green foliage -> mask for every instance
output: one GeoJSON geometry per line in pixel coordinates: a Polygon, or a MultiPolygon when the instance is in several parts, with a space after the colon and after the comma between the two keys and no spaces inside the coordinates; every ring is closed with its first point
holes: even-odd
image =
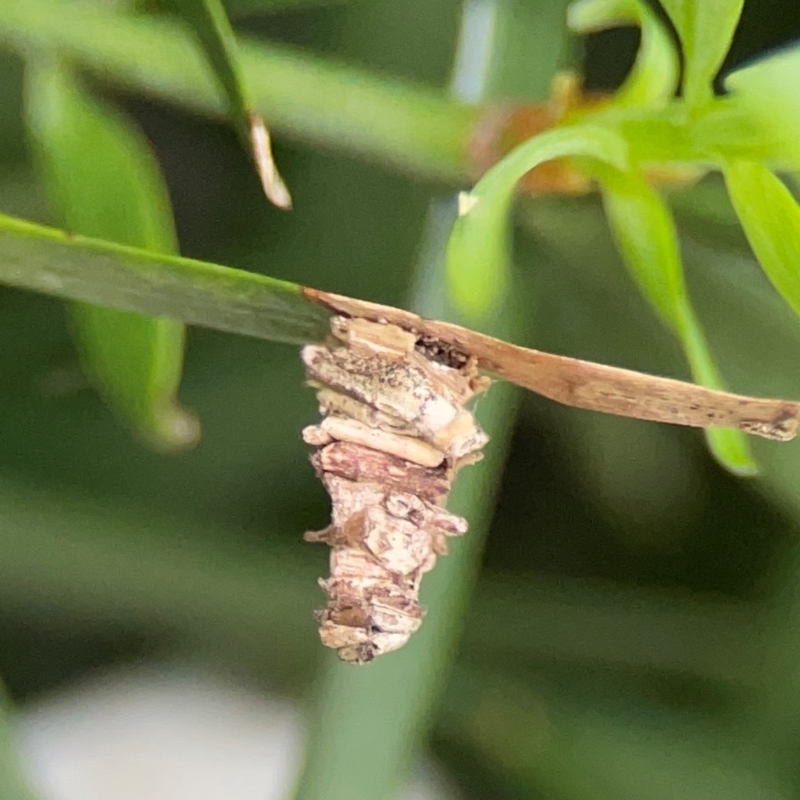
{"type": "Polygon", "coordinates": [[[636,60],[624,83],[615,94],[615,105],[629,105],[640,108],[663,107],[673,99],[677,90],[680,71],[680,62],[669,33],[648,5],[637,0],[580,0],[569,7],[569,23],[572,30],[577,33],[586,34],[605,29],[611,25],[635,25],[641,29],[641,40],[636,60]]]}
{"type": "MultiPolygon", "coordinates": [[[[177,246],[168,197],[157,164],[140,134],[129,123],[84,93],[66,69],[49,57],[29,58],[27,88],[28,123],[42,177],[57,215],[67,230],[164,253],[176,252],[177,246]]],[[[199,435],[197,422],[175,402],[181,375],[184,343],[184,325],[168,318],[156,319],[82,303],[72,305],[72,323],[85,369],[124,419],[156,446],[170,449],[195,443],[199,435]]]]}
{"type": "MultiPolygon", "coordinates": [[[[532,138],[487,172],[471,193],[467,210],[457,224],[449,251],[449,273],[459,278],[460,294],[454,295],[461,307],[476,311],[491,308],[496,295],[507,285],[507,220],[515,184],[542,161],[565,157],[582,158],[576,169],[599,181],[609,221],[629,270],[647,299],[681,341],[695,381],[719,389],[723,383],[686,292],[677,234],[666,206],[641,175],[648,165],[665,165],[678,181],[696,167],[701,174],[710,154],[718,170],[734,158],[762,156],[758,141],[750,154],[738,141],[732,149],[717,140],[707,141],[708,116],[714,117],[713,107],[698,117],[694,109],[723,105],[726,116],[749,116],[753,107],[772,117],[780,115],[779,90],[758,101],[751,100],[762,83],[771,85],[775,77],[771,69],[760,79],[747,71],[732,82],[739,94],[732,99],[714,100],[712,82],[729,47],[741,9],[741,2],[697,3],[670,2],[665,5],[678,31],[685,59],[684,98],[671,101],[666,119],[662,112],[675,90],[678,59],[660,22],[643,3],[602,0],[583,0],[571,8],[570,24],[581,33],[627,22],[642,26],[642,45],[630,76],[619,92],[602,110],[578,112],[579,121],[532,138]],[[587,147],[582,131],[594,124],[593,141],[604,135],[609,143],[603,148],[587,147]],[[676,137],[686,148],[675,165],[674,144],[676,137]]],[[[763,191],[737,193],[735,205],[757,254],[778,289],[790,302],[789,279],[775,279],[775,267],[765,260],[766,247],[762,240],[772,240],[797,206],[787,191],[774,203],[753,210],[765,196],[763,191]],[[768,231],[761,227],[776,206],[783,206],[779,221],[768,231]]],[[[737,474],[754,474],[756,470],[743,435],[730,431],[710,431],[707,437],[715,457],[737,474]]],[[[772,155],[782,164],[793,159],[793,144],[781,149],[780,138],[772,155]]],[[[800,267],[783,257],[783,275],[793,275],[800,267]]],[[[797,239],[794,230],[786,246],[790,251],[797,239]]],[[[777,62],[788,73],[785,54],[777,62]]]]}
{"type": "MultiPolygon", "coordinates": [[[[0,141],[10,141],[0,181],[0,233],[0,283],[84,304],[75,327],[85,363],[106,394],[152,441],[173,435],[183,330],[178,322],[294,345],[326,335],[328,313],[303,298],[301,284],[391,302],[535,346],[667,374],[681,373],[681,353],[697,382],[766,395],[797,395],[799,209],[779,171],[799,168],[798,48],[767,56],[727,76],[723,98],[711,89],[740,17],[741,2],[663,2],[679,42],[647,3],[630,0],[583,0],[564,12],[563,3],[469,3],[462,21],[472,34],[461,46],[481,62],[461,64],[485,106],[473,107],[437,88],[387,75],[388,64],[421,81],[437,71],[442,52],[423,52],[415,6],[356,2],[319,10],[319,0],[234,0],[230,12],[273,14],[280,5],[309,5],[296,20],[278,19],[305,50],[244,36],[236,46],[219,4],[193,4],[196,34],[171,20],[82,0],[0,1],[0,44],[16,54],[28,70],[26,124],[35,146],[37,180],[22,153],[13,113],[0,118],[0,141]],[[564,19],[580,34],[623,24],[641,28],[639,52],[623,85],[601,104],[575,105],[556,127],[528,140],[486,172],[467,195],[456,224],[452,204],[430,200],[431,190],[465,185],[475,166],[469,156],[498,119],[495,100],[541,100],[551,72],[574,47],[564,36],[564,19]],[[177,257],[169,202],[158,167],[131,118],[111,106],[133,94],[205,117],[229,116],[241,139],[246,111],[254,110],[292,144],[281,152],[298,203],[292,216],[264,209],[240,151],[209,122],[132,103],[168,168],[185,250],[205,260],[177,257]],[[517,209],[514,248],[510,221],[516,185],[530,170],[551,159],[598,186],[603,201],[538,199],[517,209]],[[44,194],[66,233],[17,218],[44,214],[44,194]],[[772,286],[756,271],[748,241],[772,286]],[[679,97],[679,48],[686,66],[679,97]],[[667,201],[657,183],[676,183],[667,201]]],[[[58,308],[40,298],[9,290],[0,307],[0,519],[0,668],[19,697],[131,655],[118,631],[139,641],[134,656],[165,650],[218,663],[287,691],[306,693],[318,668],[310,748],[298,795],[304,799],[392,797],[431,730],[469,796],[591,798],[792,797],[796,792],[798,680],[798,458],[792,446],[754,445],[762,476],[745,488],[708,464],[693,434],[525,401],[512,447],[519,398],[507,387],[494,387],[477,409],[493,440],[485,462],[460,475],[451,506],[470,520],[471,532],[425,581],[426,624],[405,650],[361,671],[341,665],[319,649],[310,615],[325,556],[296,542],[303,527],[321,527],[327,513],[297,434],[315,413],[294,352],[204,331],[193,334],[182,397],[203,416],[207,436],[195,451],[166,459],[125,436],[74,374],[58,308]],[[88,630],[108,648],[95,656],[88,630]],[[482,558],[489,566],[472,591],[482,558]]],[[[753,471],[752,459],[740,435],[718,430],[708,439],[716,459],[739,475],[753,471]]],[[[446,40],[462,10],[457,2],[422,0],[432,40],[446,40]]],[[[10,797],[16,790],[13,768],[3,768],[10,797]]],[[[4,742],[13,712],[0,715],[4,742]]]]}
{"type": "Polygon", "coordinates": [[[796,314],[800,314],[800,209],[794,197],[778,177],[760,164],[752,162],[736,161],[724,170],[726,185],[745,233],[767,276],[796,314]]]}
{"type": "Polygon", "coordinates": [[[797,136],[797,131],[800,124],[800,98],[795,90],[795,83],[800,67],[800,46],[794,45],[733,72],[725,78],[724,86],[731,94],[734,107],[751,116],[760,133],[762,142],[774,141],[775,154],[771,160],[777,160],[779,168],[795,170],[800,169],[800,143],[797,136]]]}
{"type": "Polygon", "coordinates": [[[264,122],[255,112],[245,82],[233,30],[220,0],[165,0],[165,5],[186,21],[200,42],[210,66],[222,89],[227,102],[228,115],[244,148],[254,159],[266,196],[280,208],[291,208],[291,197],[275,165],[271,149],[271,138],[264,122]]]}
{"type": "MultiPolygon", "coordinates": [[[[602,190],[606,214],[625,261],[649,302],[678,337],[683,347],[694,379],[702,385],[720,389],[724,386],[699,322],[687,294],[676,229],[668,208],[643,177],[630,170],[626,172],[604,170],[602,190]]],[[[745,436],[739,431],[712,429],[705,432],[709,445],[719,461],[737,474],[752,475],[756,470],[745,436]]]]}
{"type": "Polygon", "coordinates": [[[558,130],[543,134],[522,145],[490,171],[461,202],[463,206],[448,247],[447,263],[450,292],[458,308],[478,320],[494,312],[500,299],[507,295],[510,283],[509,268],[508,219],[517,180],[542,162],[567,155],[591,157],[623,168],[626,158],[624,143],[610,131],[600,128],[577,127],[558,130]]]}
{"type": "Polygon", "coordinates": [[[745,0],[709,0],[699,3],[692,0],[664,0],[663,4],[678,32],[684,57],[685,69],[683,84],[683,95],[688,106],[692,108],[709,102],[713,96],[712,83],[727,53],[745,0]]]}
{"type": "Polygon", "coordinates": [[[214,74],[223,90],[228,106],[228,113],[238,135],[245,146],[249,141],[249,123],[248,114],[251,107],[240,66],[234,34],[222,3],[218,0],[164,0],[163,4],[185,20],[198,38],[202,46],[214,74]]]}

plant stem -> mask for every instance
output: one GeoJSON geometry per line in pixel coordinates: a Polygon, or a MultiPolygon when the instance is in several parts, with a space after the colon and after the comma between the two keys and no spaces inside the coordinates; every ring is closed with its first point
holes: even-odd
{"type": "MultiPolygon", "coordinates": [[[[402,651],[391,654],[362,669],[329,660],[319,688],[308,755],[296,800],[362,800],[395,797],[432,723],[432,710],[445,686],[462,626],[464,610],[474,586],[477,568],[494,507],[494,495],[501,475],[516,409],[516,390],[508,384],[497,384],[480,403],[478,413],[482,427],[493,437],[481,463],[459,474],[447,507],[469,520],[470,530],[465,538],[452,544],[449,553],[424,580],[421,597],[428,608],[424,624],[402,651]]],[[[452,202],[444,231],[433,231],[441,240],[433,263],[425,264],[413,290],[413,308],[426,315],[457,317],[448,306],[441,255],[456,212],[452,202]]],[[[498,308],[497,317],[487,321],[494,334],[509,335],[506,303],[498,308]]]]}

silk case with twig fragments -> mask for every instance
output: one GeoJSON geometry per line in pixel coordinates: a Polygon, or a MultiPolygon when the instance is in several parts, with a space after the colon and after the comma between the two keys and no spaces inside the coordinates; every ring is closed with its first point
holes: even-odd
{"type": "Polygon", "coordinates": [[[331,319],[333,337],[329,345],[307,345],[301,353],[310,386],[316,387],[322,422],[303,431],[304,440],[317,448],[311,459],[332,500],[332,524],[322,531],[306,533],[305,539],[330,545],[330,577],[319,582],[329,598],[326,607],[317,612],[322,643],[335,649],[342,660],[360,665],[401,647],[420,626],[424,612],[418,601],[421,577],[434,567],[437,556],[447,553],[446,538],[466,533],[467,521],[446,511],[445,503],[458,468],[478,460],[488,438],[466,406],[473,397],[486,389],[491,381],[479,375],[475,360],[447,345],[392,324],[338,316],[331,319]]]}

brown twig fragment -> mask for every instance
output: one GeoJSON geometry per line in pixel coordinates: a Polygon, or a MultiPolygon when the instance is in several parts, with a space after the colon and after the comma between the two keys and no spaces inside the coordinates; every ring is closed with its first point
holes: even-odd
{"type": "Polygon", "coordinates": [[[305,539],[331,545],[330,577],[320,582],[328,597],[327,607],[317,612],[322,643],[337,650],[342,660],[359,665],[402,646],[422,622],[423,610],[417,601],[421,578],[447,550],[446,537],[465,534],[468,523],[443,508],[454,477],[459,467],[477,460],[488,438],[465,405],[491,381],[479,375],[475,361],[442,347],[431,347],[413,333],[391,324],[335,316],[331,322],[335,340],[329,345],[308,345],[301,351],[310,384],[316,388],[323,422],[303,430],[304,441],[318,448],[311,459],[332,500],[332,524],[324,530],[306,534],[305,539]]]}
{"type": "Polygon", "coordinates": [[[619,415],[698,427],[732,427],[775,440],[793,439],[800,423],[799,402],[745,397],[668,379],[524,348],[447,323],[425,320],[409,312],[306,288],[306,297],[331,309],[333,337],[328,345],[308,345],[301,352],[310,384],[316,388],[323,421],[304,430],[304,440],[318,449],[311,459],[332,500],[332,525],[320,532],[306,534],[306,539],[331,545],[331,576],[320,584],[329,596],[327,606],[317,613],[322,641],[349,663],[362,664],[402,646],[421,623],[423,611],[418,601],[420,579],[446,551],[446,538],[466,532],[467,522],[445,511],[444,505],[457,469],[478,459],[488,438],[465,405],[491,382],[478,374],[480,368],[563,404],[619,415]]]}
{"type": "Polygon", "coordinates": [[[529,390],[566,405],[622,416],[695,427],[730,427],[770,439],[784,441],[793,439],[800,425],[800,403],[796,401],[755,398],[709,389],[689,383],[525,348],[448,323],[423,319],[407,311],[306,288],[305,296],[339,314],[371,320],[384,320],[404,329],[440,348],[448,348],[474,360],[479,368],[529,390]]]}

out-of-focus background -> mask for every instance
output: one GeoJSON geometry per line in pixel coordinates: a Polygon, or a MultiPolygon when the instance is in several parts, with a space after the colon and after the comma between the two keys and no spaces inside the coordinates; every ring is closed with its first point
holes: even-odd
{"type": "MultiPolygon", "coordinates": [[[[429,714],[430,750],[465,798],[764,798],[796,796],[800,731],[800,551],[800,445],[755,444],[764,476],[740,481],[716,466],[698,432],[578,412],[526,395],[517,419],[477,586],[468,610],[454,672],[441,675],[442,699],[429,714]]],[[[298,433],[316,415],[295,348],[201,330],[190,330],[181,400],[201,418],[204,434],[196,449],[177,455],[154,454],[120,425],[82,377],[60,301],[4,288],[0,292],[0,674],[22,713],[91,675],[139,663],[188,662],[304,706],[313,695],[314,677],[333,656],[319,645],[311,612],[323,599],[315,580],[326,571],[327,551],[301,542],[302,532],[325,526],[329,505],[298,433]]],[[[406,306],[433,202],[455,187],[277,135],[275,156],[295,201],[291,215],[268,206],[231,129],[133,93],[123,93],[95,80],[92,87],[134,117],[152,143],[168,183],[183,254],[363,298],[406,306]]],[[[538,348],[685,378],[680,351],[635,291],[610,240],[599,203],[591,198],[528,199],[520,209],[515,262],[530,319],[529,343],[538,348]]],[[[712,176],[693,188],[672,193],[692,293],[730,387],[746,393],[800,397],[796,366],[800,326],[761,277],[717,180],[712,176]]],[[[237,30],[344,60],[372,73],[449,87],[463,7],[457,0],[345,0],[322,4],[237,0],[228,7],[237,30]]],[[[637,48],[635,31],[614,31],[579,40],[566,36],[562,0],[505,0],[546,45],[503,54],[515,78],[510,92],[519,100],[544,100],[555,65],[583,70],[590,88],[609,89],[621,82],[637,48]]],[[[55,222],[33,174],[22,121],[22,63],[15,53],[0,51],[0,211],[44,222],[55,222]]],[[[800,36],[800,9],[794,0],[748,0],[727,67],[800,36]]]]}

